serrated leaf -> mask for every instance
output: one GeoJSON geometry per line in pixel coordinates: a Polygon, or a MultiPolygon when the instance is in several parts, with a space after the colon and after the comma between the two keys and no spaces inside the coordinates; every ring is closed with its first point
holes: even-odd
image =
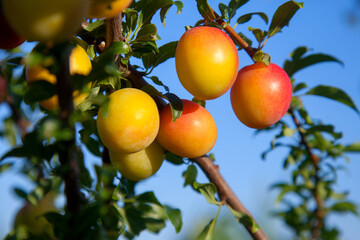
{"type": "Polygon", "coordinates": [[[323,85],[319,85],[310,90],[305,94],[308,95],[313,95],[325,97],[339,102],[344,104],[348,106],[354,110],[358,113],[359,113],[359,111],[354,103],[350,97],[342,90],[335,87],[332,87],[323,85]]]}
{"type": "Polygon", "coordinates": [[[220,205],[222,204],[215,199],[215,194],[217,191],[215,185],[212,183],[198,184],[200,183],[194,182],[192,184],[195,190],[199,191],[206,199],[208,203],[216,205],[220,205]]]}
{"type": "Polygon", "coordinates": [[[168,218],[174,227],[177,234],[178,233],[179,233],[181,229],[183,224],[182,219],[181,211],[178,209],[172,208],[166,205],[165,206],[165,210],[168,218]]]}
{"type": "Polygon", "coordinates": [[[251,13],[245,14],[239,17],[236,22],[239,24],[242,24],[247,22],[250,21],[253,15],[257,15],[262,19],[264,20],[267,25],[268,23],[268,18],[266,14],[262,12],[255,12],[251,13]]]}
{"type": "Polygon", "coordinates": [[[190,165],[188,166],[186,171],[184,171],[182,175],[185,180],[184,183],[184,187],[188,185],[192,185],[196,180],[197,174],[197,169],[194,165],[190,165]]]}
{"type": "MultiPolygon", "coordinates": [[[[323,54],[313,54],[302,58],[298,58],[301,56],[296,56],[295,60],[291,61],[287,60],[284,64],[284,69],[291,78],[298,71],[315,64],[326,62],[336,62],[342,65],[344,64],[339,60],[329,55],[323,54]]],[[[296,53],[300,55],[300,52],[296,53]]]]}
{"type": "Polygon", "coordinates": [[[269,37],[273,37],[276,33],[280,32],[283,27],[288,25],[291,19],[299,9],[303,7],[304,3],[298,3],[294,1],[288,1],[280,6],[275,12],[270,25],[269,30],[269,37]]]}
{"type": "Polygon", "coordinates": [[[197,8],[202,17],[206,20],[210,22],[216,19],[214,13],[207,0],[197,0],[197,8]]]}

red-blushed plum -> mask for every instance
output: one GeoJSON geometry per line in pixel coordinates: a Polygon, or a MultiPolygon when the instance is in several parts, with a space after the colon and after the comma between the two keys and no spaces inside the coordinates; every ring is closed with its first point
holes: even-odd
{"type": "Polygon", "coordinates": [[[180,39],[177,45],[175,57],[176,67],[177,74],[181,83],[187,91],[197,98],[203,100],[207,100],[214,99],[222,95],[230,89],[236,78],[238,70],[238,55],[236,47],[231,38],[225,34],[222,30],[212,27],[201,26],[193,28],[184,33],[180,39]]]}
{"type": "Polygon", "coordinates": [[[247,126],[251,128],[261,129],[271,126],[280,120],[286,113],[290,105],[292,96],[292,87],[291,82],[286,72],[280,67],[272,63],[268,66],[262,63],[255,63],[241,69],[238,74],[237,78],[231,90],[231,102],[233,110],[240,121],[247,126]]]}
{"type": "Polygon", "coordinates": [[[182,157],[193,158],[199,157],[208,153],[215,145],[217,138],[217,128],[214,120],[210,113],[203,107],[198,104],[188,100],[182,100],[183,104],[183,113],[179,118],[172,122],[172,115],[170,105],[165,106],[160,113],[160,127],[157,139],[162,146],[169,151],[182,157]]]}

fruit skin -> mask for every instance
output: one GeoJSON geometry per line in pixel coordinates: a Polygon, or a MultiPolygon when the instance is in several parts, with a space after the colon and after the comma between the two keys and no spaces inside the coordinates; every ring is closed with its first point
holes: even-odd
{"type": "MultiPolygon", "coordinates": [[[[74,75],[76,74],[83,75],[87,75],[91,72],[92,68],[91,62],[86,52],[81,46],[77,45],[73,49],[70,55],[69,63],[70,65],[70,75],[74,75]]],[[[31,66],[26,69],[26,79],[28,84],[40,80],[45,80],[55,85],[57,81],[55,75],[51,74],[49,70],[39,65],[40,66],[31,66]]],[[[58,97],[59,96],[55,95],[50,98],[39,102],[42,106],[48,110],[57,110],[59,107],[58,97]]],[[[74,99],[74,105],[77,106],[86,98],[87,94],[85,93],[81,93],[78,91],[74,91],[73,95],[74,99]]]]}
{"type": "Polygon", "coordinates": [[[3,0],[3,7],[4,13],[9,23],[16,32],[27,40],[44,42],[49,40],[60,41],[66,40],[72,36],[77,31],[81,28],[81,24],[85,17],[87,16],[90,4],[90,0],[40,0],[3,0]]]}
{"type": "Polygon", "coordinates": [[[292,87],[290,79],[284,70],[280,67],[272,63],[268,66],[262,63],[255,63],[241,69],[238,74],[237,79],[231,90],[231,103],[234,111],[239,120],[248,127],[253,128],[260,129],[268,127],[280,120],[286,113],[290,105],[292,94],[292,87]]]}
{"type": "Polygon", "coordinates": [[[97,117],[97,127],[99,135],[103,143],[110,151],[122,153],[134,153],[144,149],[150,145],[154,140],[158,132],[159,126],[159,115],[157,106],[154,100],[146,93],[140,90],[132,88],[124,88],[114,92],[108,97],[110,98],[108,104],[100,107],[97,117]]]}
{"type": "Polygon", "coordinates": [[[96,19],[105,18],[112,18],[124,10],[131,4],[133,0],[115,0],[111,1],[107,0],[91,0],[91,3],[89,13],[89,18],[98,18],[96,19]]]}
{"type": "Polygon", "coordinates": [[[146,148],[138,152],[129,154],[119,153],[109,151],[110,157],[111,162],[115,169],[116,169],[126,178],[134,181],[138,181],[149,177],[153,175],[158,171],[162,164],[164,160],[165,156],[165,151],[156,140],[146,148]]]}
{"type": "Polygon", "coordinates": [[[29,202],[28,202],[20,209],[15,218],[14,223],[14,228],[21,226],[26,228],[29,232],[36,236],[42,235],[44,234],[51,238],[51,240],[54,235],[52,226],[43,215],[47,212],[58,212],[59,210],[55,207],[54,202],[54,194],[49,193],[42,198],[36,206],[29,202]]]}
{"type": "Polygon", "coordinates": [[[183,113],[179,118],[172,122],[172,116],[170,106],[168,105],[163,108],[160,113],[160,127],[157,139],[162,146],[169,151],[182,157],[193,158],[199,157],[208,153],[215,145],[217,138],[217,128],[214,120],[210,113],[204,108],[198,104],[188,100],[182,100],[183,104],[183,113]]]}
{"type": "Polygon", "coordinates": [[[19,36],[12,28],[4,16],[1,12],[1,5],[0,7],[0,27],[1,31],[0,44],[0,48],[3,49],[11,49],[16,47],[22,44],[25,40],[25,39],[19,36]]]}
{"type": "Polygon", "coordinates": [[[6,99],[7,93],[7,82],[5,78],[3,78],[0,74],[0,103],[1,103],[6,99]]]}
{"type": "Polygon", "coordinates": [[[201,26],[193,28],[184,33],[178,43],[176,50],[175,58],[177,75],[184,88],[198,99],[204,100],[208,100],[216,98],[222,95],[230,89],[236,78],[238,69],[238,56],[236,47],[231,39],[220,29],[212,27],[201,26]]]}

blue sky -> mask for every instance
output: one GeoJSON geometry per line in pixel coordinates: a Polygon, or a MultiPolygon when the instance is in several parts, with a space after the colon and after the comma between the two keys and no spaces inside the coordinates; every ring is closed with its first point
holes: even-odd
{"type": "MultiPolygon", "coordinates": [[[[306,46],[312,49],[312,53],[326,53],[334,56],[344,62],[344,66],[334,63],[319,64],[297,73],[294,77],[299,81],[305,81],[310,87],[321,84],[339,87],[350,95],[359,109],[360,107],[360,70],[358,58],[360,51],[360,25],[351,26],[346,21],[348,12],[355,6],[354,1],[319,0],[315,1],[304,0],[304,8],[299,10],[288,27],[267,42],[264,51],[272,55],[272,62],[281,66],[292,50],[299,46],[306,46]]],[[[286,238],[289,233],[281,222],[272,218],[268,211],[274,207],[276,192],[269,190],[269,186],[278,181],[289,179],[290,172],[282,169],[282,161],[287,151],[278,150],[268,155],[267,160],[263,161],[260,156],[261,152],[267,149],[273,136],[269,134],[254,135],[255,131],[241,124],[232,111],[228,93],[217,99],[207,102],[207,107],[217,123],[219,136],[213,151],[221,172],[242,202],[250,210],[269,233],[274,232],[286,238]]],[[[181,235],[175,235],[175,231],[170,225],[159,235],[144,233],[136,239],[182,239],[184,233],[192,229],[193,225],[206,223],[215,216],[217,208],[207,204],[204,198],[187,187],[183,189],[183,180],[181,176],[186,166],[176,167],[166,162],[155,176],[139,184],[138,193],[153,190],[160,201],[182,210],[184,225],[181,235]]],[[[306,107],[313,118],[320,119],[325,123],[336,125],[336,130],[343,133],[342,143],[350,143],[360,140],[360,123],[359,115],[349,108],[331,100],[308,96],[303,98],[306,107]]],[[[16,176],[17,169],[0,175],[0,211],[2,215],[0,222],[0,239],[10,229],[14,214],[22,204],[11,191],[12,187],[24,184],[30,189],[26,179],[16,176]]],[[[192,25],[201,18],[195,7],[196,1],[184,0],[183,14],[175,15],[175,8],[170,11],[164,28],[156,18],[159,34],[162,39],[158,45],[179,39],[184,31],[184,25],[192,25]]],[[[339,173],[337,190],[350,192],[349,199],[360,205],[360,189],[357,185],[360,181],[360,156],[353,154],[346,170],[339,173]]],[[[191,95],[178,82],[173,58],[160,66],[152,72],[181,98],[192,99],[191,95]]],[[[343,234],[341,239],[349,240],[358,234],[359,218],[350,215],[330,216],[330,223],[339,226],[343,234]]],[[[249,12],[263,11],[271,18],[277,7],[285,1],[263,0],[252,0],[239,11],[238,16],[249,12]]],[[[246,34],[248,26],[266,28],[265,23],[255,17],[251,21],[235,29],[246,34]]],[[[239,51],[239,67],[251,64],[251,60],[244,51],[239,51]]],[[[100,160],[87,152],[86,161],[90,169],[93,163],[100,164],[100,160]]],[[[0,155],[10,147],[4,141],[0,141],[0,155]]],[[[0,118],[8,114],[7,108],[0,105],[0,118]]],[[[209,1],[215,10],[220,1],[209,1]]],[[[197,181],[202,182],[207,181],[202,173],[197,181]]],[[[224,208],[223,214],[229,211],[224,208]]]]}

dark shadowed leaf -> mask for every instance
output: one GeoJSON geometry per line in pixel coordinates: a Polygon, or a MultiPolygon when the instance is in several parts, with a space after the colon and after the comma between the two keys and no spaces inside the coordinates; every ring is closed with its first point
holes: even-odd
{"type": "Polygon", "coordinates": [[[359,112],[356,106],[350,97],[342,90],[335,87],[326,86],[322,85],[318,85],[320,86],[315,87],[307,92],[306,94],[309,95],[313,95],[325,97],[339,102],[344,104],[355,110],[358,114],[359,112]]]}
{"type": "Polygon", "coordinates": [[[211,21],[215,20],[215,16],[207,0],[197,0],[197,8],[199,12],[205,20],[211,21]]]}
{"type": "Polygon", "coordinates": [[[294,1],[288,1],[280,6],[276,11],[271,21],[271,23],[269,29],[269,37],[273,37],[276,33],[280,32],[283,27],[288,25],[290,20],[299,9],[303,7],[304,3],[298,3],[294,1]]]}
{"type": "Polygon", "coordinates": [[[268,18],[266,14],[262,12],[255,12],[251,13],[245,14],[239,17],[236,22],[239,24],[245,23],[249,21],[250,21],[253,15],[257,15],[262,19],[264,20],[267,25],[268,23],[268,18]]]}
{"type": "Polygon", "coordinates": [[[174,94],[172,93],[168,93],[164,94],[169,102],[171,108],[172,114],[172,120],[174,121],[180,117],[182,113],[183,109],[183,104],[180,98],[174,94]]]}
{"type": "Polygon", "coordinates": [[[29,86],[28,90],[25,94],[24,99],[26,103],[31,103],[47,99],[51,97],[56,94],[56,90],[54,85],[49,82],[44,80],[39,80],[41,81],[36,81],[29,84],[29,86]]]}
{"type": "Polygon", "coordinates": [[[154,15],[158,10],[166,7],[170,5],[171,6],[174,2],[171,0],[148,0],[143,2],[145,2],[145,3],[141,13],[143,19],[143,23],[149,23],[154,15]]]}
{"type": "Polygon", "coordinates": [[[228,5],[231,10],[229,12],[229,17],[230,19],[235,16],[237,10],[242,6],[248,2],[250,1],[248,0],[231,0],[228,5]]]}
{"type": "Polygon", "coordinates": [[[184,163],[183,158],[174,154],[170,152],[167,152],[165,156],[165,159],[169,162],[175,165],[180,165],[184,163]]]}
{"type": "MultiPolygon", "coordinates": [[[[296,58],[294,56],[292,61],[287,60],[284,64],[284,69],[291,78],[297,71],[318,63],[327,62],[335,62],[339,63],[343,65],[343,63],[339,60],[329,55],[323,54],[313,54],[302,58],[298,58],[301,56],[297,55],[296,58]]],[[[298,49],[300,50],[296,53],[300,54],[303,52],[299,52],[303,49],[298,49]]]]}

